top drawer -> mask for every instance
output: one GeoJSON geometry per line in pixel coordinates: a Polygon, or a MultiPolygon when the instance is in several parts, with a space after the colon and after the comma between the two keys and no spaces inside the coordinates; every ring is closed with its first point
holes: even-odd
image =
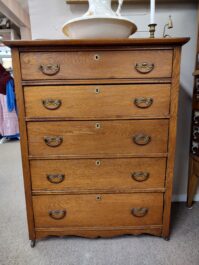
{"type": "Polygon", "coordinates": [[[68,52],[21,52],[21,59],[22,79],[25,80],[60,79],[95,79],[110,78],[112,79],[117,78],[154,78],[171,77],[172,69],[172,57],[173,53],[172,50],[141,50],[137,51],[90,51],[68,52]]]}

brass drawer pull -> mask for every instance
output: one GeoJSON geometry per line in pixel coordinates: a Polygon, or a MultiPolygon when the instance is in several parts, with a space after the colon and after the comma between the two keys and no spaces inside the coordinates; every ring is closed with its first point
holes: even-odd
{"type": "Polygon", "coordinates": [[[60,109],[60,107],[62,103],[62,101],[58,99],[44,99],[46,100],[42,100],[42,103],[45,108],[49,110],[57,110],[59,107],[60,109]]]}
{"type": "Polygon", "coordinates": [[[145,62],[140,62],[142,63],[138,63],[135,65],[135,69],[137,70],[137,72],[144,74],[150,73],[154,68],[154,64],[153,63],[145,62]]]}
{"type": "Polygon", "coordinates": [[[59,136],[47,136],[43,138],[45,139],[44,140],[46,144],[47,145],[51,147],[57,147],[61,145],[63,141],[63,137],[59,136]]]}
{"type": "Polygon", "coordinates": [[[135,98],[134,103],[136,107],[141,108],[149,108],[153,103],[153,99],[151,98],[139,97],[141,98],[135,98]]]}
{"type": "Polygon", "coordinates": [[[133,208],[131,211],[132,215],[136,217],[142,217],[146,216],[148,212],[148,208],[133,208]]]}
{"type": "Polygon", "coordinates": [[[66,210],[51,210],[50,212],[49,210],[49,215],[52,219],[59,220],[63,219],[66,215],[66,210]]]}
{"type": "Polygon", "coordinates": [[[47,65],[42,64],[39,68],[42,73],[46,75],[51,76],[56,75],[60,70],[60,65],[58,64],[45,64],[47,65]]]}
{"type": "Polygon", "coordinates": [[[47,174],[47,176],[46,176],[48,181],[51,183],[56,184],[62,183],[64,181],[65,177],[65,175],[63,174],[47,174]]]}
{"type": "Polygon", "coordinates": [[[150,143],[151,141],[151,137],[147,135],[141,134],[137,134],[139,135],[135,135],[133,138],[134,143],[138,145],[146,145],[150,143]]]}
{"type": "Polygon", "coordinates": [[[138,172],[134,172],[132,173],[132,177],[135,181],[140,182],[146,181],[149,177],[151,175],[147,172],[144,172],[140,171],[138,172]]]}

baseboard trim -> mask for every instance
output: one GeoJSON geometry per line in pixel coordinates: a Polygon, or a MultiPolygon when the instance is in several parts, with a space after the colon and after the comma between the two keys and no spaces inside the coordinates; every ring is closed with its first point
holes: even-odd
{"type": "MultiPolygon", "coordinates": [[[[177,195],[173,195],[172,198],[172,202],[186,202],[187,200],[187,195],[185,194],[181,194],[177,195]]],[[[194,201],[199,201],[199,194],[198,194],[194,197],[194,201]]]]}

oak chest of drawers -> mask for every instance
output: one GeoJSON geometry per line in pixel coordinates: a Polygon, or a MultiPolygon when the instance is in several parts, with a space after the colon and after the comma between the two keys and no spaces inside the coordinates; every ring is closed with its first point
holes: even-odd
{"type": "Polygon", "coordinates": [[[142,39],[87,41],[20,41],[6,43],[12,50],[17,97],[19,112],[23,166],[29,233],[33,246],[36,239],[51,235],[72,235],[88,237],[107,237],[125,234],[138,234],[147,233],[168,238],[175,148],[181,47],[188,39],[142,39]]]}

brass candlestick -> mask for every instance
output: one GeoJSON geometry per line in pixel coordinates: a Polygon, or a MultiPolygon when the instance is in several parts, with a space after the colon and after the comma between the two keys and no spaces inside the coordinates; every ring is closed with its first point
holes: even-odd
{"type": "Polygon", "coordinates": [[[155,27],[158,25],[154,23],[152,24],[147,25],[149,26],[150,38],[155,38],[155,27]]]}

